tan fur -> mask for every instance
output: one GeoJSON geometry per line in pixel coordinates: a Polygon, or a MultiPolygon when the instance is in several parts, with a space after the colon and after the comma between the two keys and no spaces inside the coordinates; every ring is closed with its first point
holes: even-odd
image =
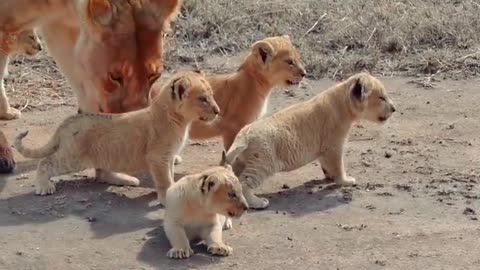
{"type": "Polygon", "coordinates": [[[322,164],[326,177],[333,179],[340,185],[349,185],[355,183],[355,179],[345,173],[343,161],[343,150],[350,128],[355,121],[364,119],[376,122],[385,122],[396,109],[388,96],[383,85],[379,80],[367,73],[361,73],[351,77],[314,97],[308,101],[296,104],[278,112],[271,116],[248,125],[241,130],[227,154],[227,161],[231,163],[235,161],[234,169],[243,185],[244,194],[250,206],[254,208],[264,208],[268,206],[268,200],[254,195],[252,189],[256,188],[267,178],[278,172],[295,170],[317,159],[322,164]]]}
{"type": "MultiPolygon", "coordinates": [[[[114,113],[126,112],[147,106],[147,98],[150,87],[163,71],[162,50],[162,35],[178,12],[181,0],[51,0],[47,1],[31,0],[1,0],[0,5],[0,51],[4,51],[0,58],[0,64],[7,65],[6,58],[18,48],[17,44],[22,39],[23,31],[34,28],[38,29],[49,52],[55,60],[77,95],[79,108],[84,111],[114,113]]],[[[7,100],[0,97],[0,119],[10,119],[20,116],[5,111],[7,100]]]]}
{"type": "Polygon", "coordinates": [[[238,71],[228,74],[207,76],[207,80],[212,86],[215,98],[222,112],[220,117],[213,124],[207,124],[197,121],[193,123],[190,132],[190,139],[204,139],[221,136],[226,150],[228,150],[235,137],[241,128],[261,117],[266,111],[266,107],[271,90],[277,86],[293,85],[301,82],[305,75],[305,70],[302,66],[300,56],[287,35],[266,38],[253,44],[250,52],[245,59],[238,71]]]}
{"type": "Polygon", "coordinates": [[[201,173],[186,176],[182,178],[175,183],[167,190],[166,197],[166,206],[164,224],[164,229],[172,247],[167,253],[167,257],[181,259],[190,257],[194,253],[190,246],[189,241],[198,238],[205,241],[209,252],[215,255],[227,256],[231,254],[233,249],[223,243],[222,236],[222,228],[231,228],[231,220],[225,216],[232,217],[240,217],[248,208],[246,200],[242,193],[242,188],[240,182],[233,172],[230,165],[209,168],[201,173]]]}
{"type": "MultiPolygon", "coordinates": [[[[156,185],[159,201],[163,203],[166,190],[173,182],[174,169],[173,164],[174,157],[181,148],[187,135],[189,125],[194,120],[212,121],[218,113],[218,107],[213,98],[213,94],[210,86],[206,81],[203,73],[191,72],[176,73],[169,82],[164,85],[162,90],[149,107],[138,111],[121,114],[104,114],[82,113],[67,118],[58,128],[48,143],[42,147],[35,149],[26,148],[21,142],[27,133],[20,134],[15,141],[15,147],[23,156],[31,158],[41,158],[38,166],[36,193],[41,195],[50,194],[55,191],[55,185],[50,181],[51,177],[83,170],[89,168],[97,168],[115,171],[132,172],[149,169],[152,175],[156,185]]],[[[131,177],[114,184],[127,185],[138,185],[139,179],[131,177]]]]}
{"type": "MultiPolygon", "coordinates": [[[[9,104],[4,83],[4,79],[8,76],[8,68],[9,54],[3,54],[0,51],[0,119],[6,120],[17,119],[20,115],[20,111],[14,108],[11,108],[9,104]]],[[[38,39],[33,30],[29,29],[22,32],[18,35],[18,39],[16,39],[12,53],[17,54],[24,54],[32,56],[35,55],[42,50],[42,48],[38,39]]]]}

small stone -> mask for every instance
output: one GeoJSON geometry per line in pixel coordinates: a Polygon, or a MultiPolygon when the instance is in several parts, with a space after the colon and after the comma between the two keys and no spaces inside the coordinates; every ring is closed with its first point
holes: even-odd
{"type": "Polygon", "coordinates": [[[290,186],[286,184],[285,183],[282,187],[282,189],[290,189],[290,186]]]}
{"type": "Polygon", "coordinates": [[[86,220],[91,223],[95,222],[98,220],[94,217],[87,217],[86,220]]]}
{"type": "Polygon", "coordinates": [[[466,207],[464,211],[463,212],[464,215],[475,215],[476,213],[477,212],[473,209],[469,207],[466,207]]]}
{"type": "Polygon", "coordinates": [[[391,158],[392,157],[392,153],[388,152],[385,152],[385,158],[391,158]]]}

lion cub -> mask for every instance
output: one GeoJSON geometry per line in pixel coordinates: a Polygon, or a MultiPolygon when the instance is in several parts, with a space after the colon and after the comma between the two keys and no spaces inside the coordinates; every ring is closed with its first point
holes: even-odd
{"type": "Polygon", "coordinates": [[[359,73],[321,93],[307,101],[293,105],[276,113],[269,117],[250,124],[241,130],[227,154],[227,160],[233,167],[243,186],[243,191],[249,205],[254,208],[266,208],[270,202],[266,199],[255,196],[252,190],[257,187],[267,178],[278,172],[295,170],[317,159],[319,160],[326,177],[335,180],[336,184],[345,185],[355,184],[355,179],[345,174],[343,159],[343,149],[351,126],[356,120],[364,119],[380,123],[385,122],[396,110],[383,85],[379,80],[367,73],[359,73]],[[238,156],[239,160],[232,164],[238,156]]]}
{"type": "Polygon", "coordinates": [[[197,174],[185,176],[172,185],[167,191],[166,196],[166,205],[164,225],[164,229],[172,247],[167,254],[168,257],[181,259],[190,257],[194,253],[190,246],[189,241],[198,238],[204,240],[210,253],[216,255],[229,256],[232,252],[232,248],[224,244],[222,240],[222,227],[230,228],[232,224],[225,224],[231,221],[225,217],[239,217],[249,208],[245,198],[242,193],[242,187],[238,179],[232,171],[232,167],[225,162],[225,152],[222,153],[222,160],[223,166],[214,167],[197,174]]]}
{"type": "Polygon", "coordinates": [[[232,73],[207,76],[207,80],[212,86],[215,98],[222,112],[216,121],[207,124],[200,121],[193,122],[189,133],[191,139],[207,139],[215,137],[222,137],[225,149],[228,150],[240,129],[259,118],[265,114],[269,96],[272,89],[278,86],[298,85],[307,74],[302,64],[300,55],[294,46],[289,36],[282,36],[268,37],[253,44],[248,55],[237,71],[232,73]]]}
{"type": "MultiPolygon", "coordinates": [[[[26,148],[22,143],[22,139],[26,136],[28,132],[18,134],[15,144],[16,149],[25,157],[41,159],[38,165],[36,193],[41,195],[50,194],[55,191],[55,185],[50,181],[51,177],[83,170],[89,168],[98,168],[113,171],[131,172],[149,169],[155,182],[159,201],[163,204],[167,188],[173,183],[174,170],[173,163],[174,157],[182,147],[186,138],[189,125],[193,120],[212,121],[220,111],[214,99],[211,88],[202,72],[178,72],[166,83],[158,96],[153,100],[151,105],[144,109],[122,114],[88,114],[82,113],[69,117],[60,125],[51,139],[46,145],[37,149],[26,148]]],[[[126,185],[139,185],[139,179],[132,177],[124,181],[113,184],[126,185]]]]}

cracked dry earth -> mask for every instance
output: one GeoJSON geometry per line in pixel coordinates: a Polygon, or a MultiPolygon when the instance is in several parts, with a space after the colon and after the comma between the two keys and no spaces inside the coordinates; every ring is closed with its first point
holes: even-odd
{"type": "MultiPolygon", "coordinates": [[[[224,238],[235,250],[229,258],[210,257],[203,246],[195,246],[195,257],[181,261],[167,259],[166,254],[169,246],[162,227],[163,209],[147,206],[155,198],[151,181],[146,174],[139,175],[144,179],[140,188],[114,187],[93,182],[89,177],[90,172],[60,178],[55,195],[43,197],[33,195],[35,163],[17,156],[19,165],[15,175],[1,176],[0,185],[0,269],[310,269],[480,269],[480,183],[480,139],[480,103],[479,80],[438,82],[435,88],[424,89],[408,83],[409,78],[383,78],[398,109],[396,115],[384,126],[366,123],[356,125],[350,137],[346,159],[347,172],[357,179],[358,186],[337,189],[324,181],[320,166],[314,163],[293,172],[279,174],[266,183],[258,192],[271,199],[270,207],[263,211],[251,211],[235,222],[233,230],[224,233],[224,238]]],[[[19,130],[30,129],[28,143],[43,144],[63,117],[76,112],[75,108],[58,106],[50,110],[24,113],[23,118],[14,122],[0,122],[0,126],[11,140],[19,130]]],[[[176,168],[177,178],[187,173],[194,173],[218,162],[222,146],[216,141],[190,143],[183,152],[184,163],[176,168]]],[[[270,112],[312,96],[332,83],[328,81],[311,81],[306,87],[291,91],[277,90],[273,95],[269,108],[270,112]]]]}

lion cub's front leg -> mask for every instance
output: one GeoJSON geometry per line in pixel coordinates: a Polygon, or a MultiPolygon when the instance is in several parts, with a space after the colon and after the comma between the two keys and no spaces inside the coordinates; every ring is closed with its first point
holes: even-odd
{"type": "Polygon", "coordinates": [[[336,152],[334,147],[332,150],[326,153],[326,154],[319,158],[322,168],[327,178],[334,180],[338,185],[346,186],[355,184],[355,180],[353,177],[347,176],[344,168],[343,155],[343,151],[340,150],[336,152]]]}
{"type": "Polygon", "coordinates": [[[173,221],[165,220],[164,227],[165,232],[168,239],[172,247],[167,253],[168,258],[182,259],[187,258],[193,255],[194,251],[190,248],[189,240],[186,234],[185,228],[179,224],[177,224],[173,221]]]}
{"type": "Polygon", "coordinates": [[[216,221],[213,225],[205,227],[202,232],[202,239],[206,242],[207,246],[207,251],[214,255],[227,256],[231,255],[233,251],[232,247],[224,244],[222,238],[223,221],[226,220],[219,218],[217,213],[216,221]]]}
{"type": "Polygon", "coordinates": [[[150,171],[154,181],[157,192],[157,197],[159,202],[165,207],[165,198],[167,189],[174,183],[174,171],[173,160],[169,161],[161,160],[163,161],[157,161],[150,164],[150,171]]]}

